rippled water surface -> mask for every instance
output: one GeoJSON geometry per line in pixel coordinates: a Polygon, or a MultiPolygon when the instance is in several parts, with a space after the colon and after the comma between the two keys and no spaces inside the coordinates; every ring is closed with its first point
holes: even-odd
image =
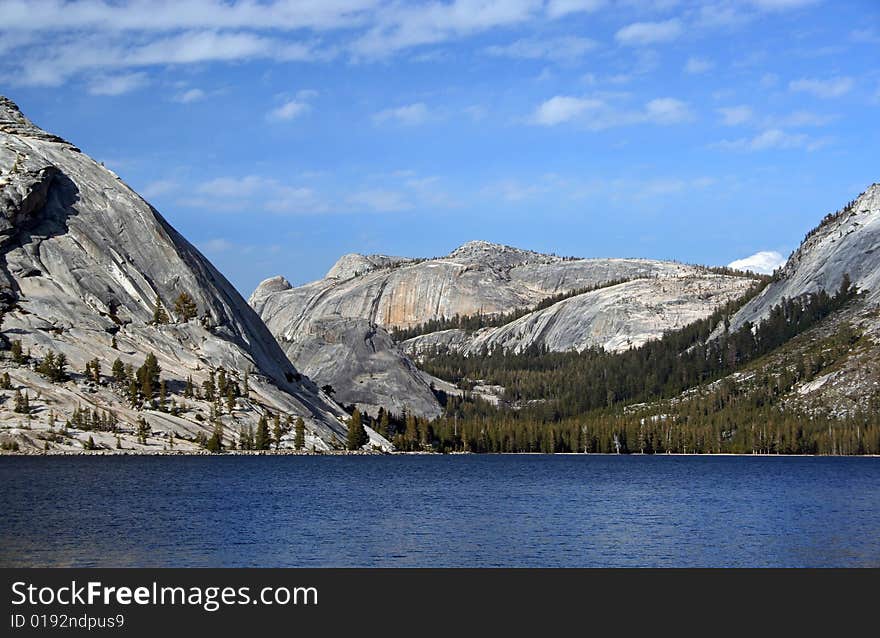
{"type": "Polygon", "coordinates": [[[880,566],[880,458],[520,456],[475,456],[85,457],[0,457],[0,566],[795,566],[880,566]]]}

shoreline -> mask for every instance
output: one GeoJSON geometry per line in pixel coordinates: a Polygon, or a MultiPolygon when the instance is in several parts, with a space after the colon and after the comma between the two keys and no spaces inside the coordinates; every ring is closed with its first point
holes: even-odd
{"type": "Polygon", "coordinates": [[[400,452],[387,452],[368,450],[336,450],[322,451],[272,450],[252,451],[234,450],[216,453],[205,450],[165,450],[157,451],[117,450],[82,450],[48,451],[37,450],[24,452],[2,451],[0,457],[67,457],[82,456],[121,457],[163,457],[168,456],[215,457],[246,456],[306,456],[310,457],[329,456],[393,456],[397,457],[418,456],[442,457],[448,456],[538,456],[581,457],[736,457],[761,458],[880,458],[879,454],[847,455],[744,453],[683,453],[679,452],[654,454],[632,453],[627,454],[605,453],[583,453],[567,452],[557,453],[523,452],[514,453],[508,452],[475,453],[458,451],[445,453],[416,451],[400,452]]]}

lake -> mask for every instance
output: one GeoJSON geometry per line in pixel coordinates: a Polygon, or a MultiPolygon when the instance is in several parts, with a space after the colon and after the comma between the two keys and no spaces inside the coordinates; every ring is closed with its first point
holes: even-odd
{"type": "Polygon", "coordinates": [[[880,458],[853,458],[644,456],[396,456],[0,457],[0,566],[287,567],[347,566],[698,567],[880,566],[880,458]]]}

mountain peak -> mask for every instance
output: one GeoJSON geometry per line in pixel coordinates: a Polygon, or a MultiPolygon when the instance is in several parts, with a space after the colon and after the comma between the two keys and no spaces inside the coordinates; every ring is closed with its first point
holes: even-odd
{"type": "Polygon", "coordinates": [[[0,132],[21,136],[62,143],[69,144],[67,141],[60,137],[47,132],[37,126],[26,117],[16,103],[7,97],[0,95],[0,132]]]}
{"type": "Polygon", "coordinates": [[[556,260],[552,256],[507,245],[481,240],[473,240],[462,245],[449,253],[448,258],[466,262],[472,262],[493,265],[506,265],[511,266],[536,261],[544,262],[556,260]]]}

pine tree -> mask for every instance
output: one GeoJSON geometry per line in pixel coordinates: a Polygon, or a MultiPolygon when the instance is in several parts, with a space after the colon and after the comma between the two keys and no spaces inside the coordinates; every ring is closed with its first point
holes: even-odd
{"type": "Polygon", "coordinates": [[[22,394],[20,390],[16,389],[14,397],[14,413],[30,414],[29,399],[27,393],[22,394]]]}
{"type": "Polygon", "coordinates": [[[126,374],[125,367],[121,359],[117,358],[113,362],[111,371],[113,379],[117,384],[121,384],[125,382],[126,378],[126,374]]]}
{"type": "Polygon", "coordinates": [[[305,443],[305,426],[304,421],[302,417],[298,417],[295,424],[295,438],[294,445],[297,450],[303,450],[305,443]]]}
{"type": "Polygon", "coordinates": [[[198,308],[194,300],[190,294],[185,291],[180,293],[174,302],[174,311],[180,321],[185,323],[197,316],[198,312],[198,308]]]}
{"type": "Polygon", "coordinates": [[[389,430],[390,424],[390,420],[389,415],[387,411],[380,407],[379,412],[379,434],[388,440],[390,434],[389,430]]]}
{"type": "Polygon", "coordinates": [[[147,441],[147,437],[150,435],[151,429],[149,425],[145,419],[142,416],[138,421],[138,425],[136,434],[137,436],[137,440],[142,444],[146,445],[147,441]]]}
{"type": "Polygon", "coordinates": [[[161,368],[154,353],[150,352],[145,359],[144,363],[137,371],[137,379],[140,391],[145,400],[149,400],[154,399],[160,388],[160,380],[161,368]]]}
{"type": "Polygon", "coordinates": [[[169,323],[169,318],[160,298],[157,296],[153,315],[152,322],[155,325],[165,324],[169,323]]]}
{"type": "Polygon", "coordinates": [[[273,439],[276,451],[280,448],[282,432],[280,418],[280,414],[275,414],[273,422],[273,439]]]}
{"type": "Polygon", "coordinates": [[[269,430],[268,421],[265,415],[262,415],[259,420],[254,440],[254,449],[259,450],[269,450],[271,445],[271,440],[269,430]]]}
{"type": "Polygon", "coordinates": [[[222,452],[224,448],[223,439],[223,425],[221,420],[217,419],[215,425],[212,435],[208,440],[205,447],[210,451],[214,453],[222,452]]]}
{"type": "Polygon", "coordinates": [[[27,356],[24,354],[21,341],[20,340],[16,340],[11,343],[10,353],[13,360],[16,364],[23,364],[27,362],[27,356]]]}
{"type": "Polygon", "coordinates": [[[360,411],[355,408],[349,421],[346,444],[348,450],[357,450],[367,443],[369,439],[366,431],[363,425],[360,411]]]}
{"type": "Polygon", "coordinates": [[[213,402],[216,397],[216,388],[215,373],[212,369],[209,373],[209,378],[203,382],[203,393],[205,400],[213,402]]]}
{"type": "Polygon", "coordinates": [[[4,372],[0,380],[0,389],[8,390],[12,388],[12,384],[10,376],[8,372],[4,372]]]}

